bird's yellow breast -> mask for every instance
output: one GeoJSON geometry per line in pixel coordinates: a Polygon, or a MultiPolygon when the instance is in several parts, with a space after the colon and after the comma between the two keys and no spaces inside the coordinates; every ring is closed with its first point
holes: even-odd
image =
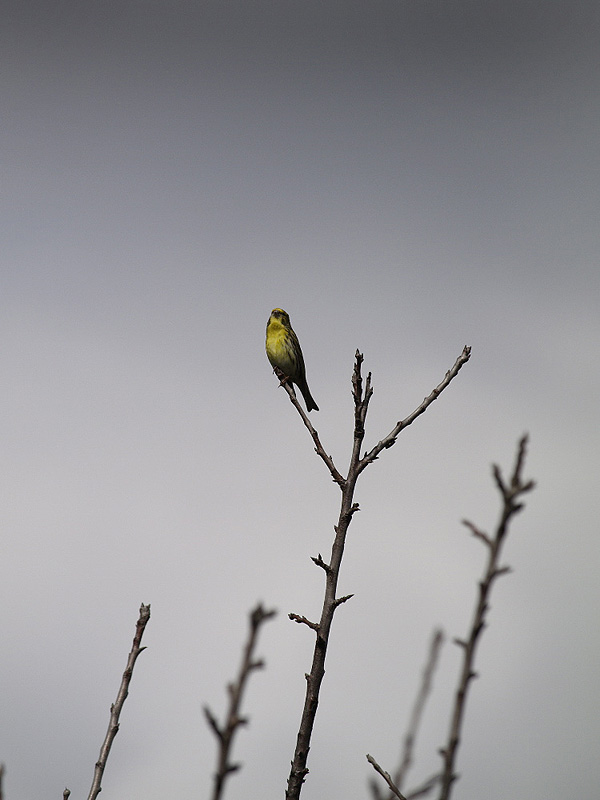
{"type": "Polygon", "coordinates": [[[277,347],[282,345],[286,335],[286,329],[278,319],[272,316],[267,327],[267,346],[277,347]]]}
{"type": "Polygon", "coordinates": [[[266,342],[267,353],[275,355],[283,352],[285,348],[286,329],[277,318],[271,318],[267,327],[266,342]]]}
{"type": "Polygon", "coordinates": [[[283,370],[287,375],[291,375],[293,371],[293,363],[290,358],[288,338],[289,332],[277,317],[271,317],[268,324],[266,334],[266,350],[269,360],[273,366],[283,370]]]}

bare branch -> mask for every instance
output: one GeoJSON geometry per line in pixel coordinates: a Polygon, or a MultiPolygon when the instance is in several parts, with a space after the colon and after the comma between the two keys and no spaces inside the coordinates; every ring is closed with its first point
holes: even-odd
{"type": "Polygon", "coordinates": [[[381,449],[391,446],[400,430],[419,416],[450,382],[470,356],[470,348],[465,347],[462,355],[447,374],[444,380],[411,416],[397,426],[388,437],[361,460],[360,454],[365,434],[365,422],[369,403],[373,393],[370,372],[363,386],[362,371],[363,355],[356,350],[352,381],[352,394],[354,402],[354,420],[353,443],[347,478],[343,478],[325,453],[311,424],[290,388],[285,384],[291,399],[301,416],[315,443],[317,452],[328,466],[335,482],[341,487],[342,495],[338,523],[334,526],[335,534],[329,563],[325,564],[320,556],[315,562],[325,570],[325,589],[321,616],[318,623],[312,623],[297,614],[290,617],[295,621],[307,624],[317,631],[311,670],[306,676],[306,695],[296,742],[296,746],[286,789],[286,800],[299,800],[302,786],[308,773],[307,762],[319,698],[320,688],[325,672],[324,668],[331,626],[336,609],[352,595],[337,598],[337,587],[348,527],[360,506],[353,501],[357,478],[366,465],[376,458],[381,449]]]}
{"type": "Polygon", "coordinates": [[[216,737],[222,741],[223,735],[219,726],[217,719],[208,706],[204,706],[203,709],[206,718],[209,725],[213,731],[216,737]]]}
{"type": "MultiPolygon", "coordinates": [[[[413,753],[418,731],[427,699],[431,691],[433,676],[438,662],[444,635],[442,629],[438,629],[433,632],[426,663],[423,669],[421,685],[414,704],[405,736],[400,764],[393,777],[394,785],[401,790],[413,760],[413,753]]],[[[427,794],[434,786],[440,776],[436,775],[417,788],[412,790],[407,796],[409,799],[427,794]]],[[[374,800],[382,800],[383,796],[379,790],[378,786],[373,780],[370,784],[373,794],[374,800]]],[[[386,800],[393,800],[393,795],[389,794],[386,800]]]]}
{"type": "Polygon", "coordinates": [[[434,631],[431,642],[427,661],[423,670],[421,687],[415,701],[404,741],[403,756],[399,767],[394,776],[394,781],[397,786],[402,787],[409,769],[412,764],[414,747],[418,731],[427,699],[431,691],[433,677],[438,661],[441,648],[444,638],[443,631],[439,629],[434,631]]]}
{"type": "Polygon", "coordinates": [[[395,785],[389,773],[383,770],[377,762],[371,755],[367,754],[366,757],[369,762],[379,774],[383,777],[394,796],[402,800],[408,800],[395,785]]]}
{"type": "Polygon", "coordinates": [[[249,629],[248,638],[244,648],[238,677],[235,683],[228,685],[229,705],[225,722],[221,727],[216,718],[207,706],[203,709],[210,727],[214,732],[219,744],[218,750],[217,767],[214,777],[214,788],[211,800],[218,800],[222,797],[226,778],[240,768],[240,764],[230,762],[230,755],[236,730],[241,726],[247,724],[247,719],[240,714],[243,695],[249,676],[251,672],[262,667],[264,662],[253,658],[254,651],[257,641],[259,630],[263,623],[273,617],[276,612],[272,610],[267,611],[259,604],[249,613],[249,629]]]}
{"type": "MultiPolygon", "coordinates": [[[[338,522],[334,527],[335,535],[329,562],[325,570],[325,589],[320,620],[315,628],[317,632],[311,669],[306,676],[306,695],[297,737],[297,741],[286,790],[286,800],[298,800],[304,780],[308,772],[307,762],[311,738],[319,700],[320,687],[325,673],[325,660],[331,627],[335,611],[347,598],[337,598],[337,587],[347,531],[354,515],[358,509],[358,504],[353,503],[353,496],[358,473],[356,469],[361,445],[364,437],[364,421],[369,400],[372,393],[369,376],[363,396],[361,370],[362,356],[357,350],[353,374],[353,394],[355,406],[354,442],[347,479],[336,480],[342,491],[342,496],[338,522]]],[[[296,404],[307,427],[312,428],[300,406],[296,404]]]]}
{"type": "Polygon", "coordinates": [[[304,616],[299,615],[294,613],[289,613],[288,615],[289,619],[298,623],[307,625],[310,628],[315,631],[319,631],[319,624],[309,620],[304,616]]]}
{"type": "Polygon", "coordinates": [[[407,796],[407,800],[415,800],[420,797],[424,797],[432,791],[439,782],[441,778],[441,773],[437,773],[428,778],[420,785],[412,789],[407,796]]]}
{"type": "Polygon", "coordinates": [[[364,356],[357,349],[355,352],[355,362],[352,379],[353,394],[355,405],[361,404],[363,398],[362,391],[362,376],[361,372],[362,368],[362,364],[364,360],[364,356]]]}
{"type": "Polygon", "coordinates": [[[346,602],[351,599],[354,595],[353,594],[349,594],[335,599],[334,603],[335,603],[336,607],[346,602]]]}
{"type": "Polygon", "coordinates": [[[462,352],[451,369],[446,374],[444,378],[440,383],[407,418],[397,423],[393,430],[370,451],[363,456],[358,466],[360,473],[368,464],[373,462],[379,455],[381,451],[394,445],[400,432],[414,422],[420,415],[424,413],[431,404],[442,392],[456,376],[462,367],[469,360],[471,353],[471,347],[465,346],[462,352]]]}
{"type": "Polygon", "coordinates": [[[328,469],[332,477],[333,481],[343,488],[345,481],[343,477],[338,471],[331,456],[326,453],[321,443],[317,432],[313,426],[309,418],[297,399],[293,387],[283,372],[277,368],[273,369],[280,380],[280,384],[287,392],[293,405],[295,406],[311,436],[315,445],[315,451],[321,457],[328,469]]]}
{"type": "Polygon", "coordinates": [[[501,471],[499,466],[494,464],[492,467],[492,473],[498,488],[503,497],[506,498],[508,495],[508,489],[504,482],[501,471]]]}
{"type": "Polygon", "coordinates": [[[320,567],[326,572],[330,570],[330,566],[324,562],[320,553],[319,552],[318,557],[311,557],[311,559],[316,565],[320,567]]]}
{"type": "Polygon", "coordinates": [[[462,520],[462,524],[469,528],[474,536],[478,538],[484,542],[488,547],[492,547],[493,545],[492,541],[488,535],[484,532],[479,529],[471,522],[467,520],[462,520]]]}
{"type": "Polygon", "coordinates": [[[455,641],[463,649],[463,662],[454,704],[447,746],[440,750],[444,763],[439,800],[449,800],[453,784],[457,777],[454,770],[470,682],[477,676],[474,667],[476,649],[480,635],[485,627],[490,595],[494,580],[509,571],[508,567],[499,565],[502,543],[507,533],[510,520],[523,506],[515,501],[534,487],[533,481],[523,482],[521,475],[526,454],[527,436],[523,436],[519,442],[515,465],[509,487],[503,479],[499,467],[494,466],[493,471],[494,478],[502,498],[502,504],[499,521],[493,538],[481,532],[470,523],[465,524],[481,539],[488,548],[488,560],[483,579],[479,583],[479,594],[468,639],[455,641]]]}
{"type": "Polygon", "coordinates": [[[95,766],[93,782],[87,800],[95,800],[101,790],[101,782],[113,741],[119,729],[119,720],[121,711],[128,693],[134,666],[138,657],[145,647],[141,647],[141,642],[145,628],[150,618],[150,606],[142,604],[131,649],[115,703],[111,705],[109,726],[101,749],[99,758],[95,766]]]}
{"type": "Polygon", "coordinates": [[[494,578],[499,577],[505,574],[509,574],[512,572],[512,568],[510,566],[506,565],[507,566],[499,567],[493,571],[493,576],[494,578]]]}

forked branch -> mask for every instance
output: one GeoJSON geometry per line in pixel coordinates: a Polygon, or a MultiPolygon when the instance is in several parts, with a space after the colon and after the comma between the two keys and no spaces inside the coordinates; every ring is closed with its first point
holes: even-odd
{"type": "Polygon", "coordinates": [[[462,352],[451,369],[446,374],[444,378],[438,386],[423,401],[410,415],[403,420],[398,422],[389,434],[383,439],[362,458],[358,466],[360,472],[370,463],[376,459],[381,451],[394,445],[400,432],[413,423],[420,415],[424,413],[434,400],[436,400],[442,392],[456,376],[460,370],[467,362],[470,358],[471,352],[471,347],[465,346],[462,352]]]}
{"type": "Polygon", "coordinates": [[[485,626],[491,590],[495,579],[509,571],[508,567],[499,565],[501,550],[512,517],[524,507],[519,501],[522,496],[533,489],[535,485],[533,481],[525,481],[522,476],[528,439],[525,434],[519,442],[515,465],[509,483],[505,483],[499,466],[493,465],[493,475],[501,495],[502,505],[499,520],[493,537],[480,530],[472,523],[467,521],[463,522],[471,531],[488,549],[488,559],[484,575],[479,585],[478,598],[469,634],[466,640],[455,640],[463,652],[462,667],[455,699],[447,745],[440,751],[443,759],[443,770],[439,800],[449,800],[453,784],[456,779],[455,765],[470,682],[476,675],[474,668],[476,649],[480,636],[485,626]]]}
{"type": "Polygon", "coordinates": [[[275,615],[276,611],[263,609],[262,605],[258,604],[249,614],[249,629],[247,642],[244,647],[241,665],[236,682],[228,685],[229,705],[225,721],[222,726],[208,707],[204,706],[204,712],[210,727],[218,740],[218,747],[217,768],[214,777],[214,784],[212,800],[219,800],[223,795],[225,782],[228,776],[240,768],[240,764],[231,762],[230,756],[236,731],[241,726],[247,724],[247,719],[241,715],[241,705],[244,691],[251,672],[264,667],[263,661],[254,659],[254,652],[261,626],[275,615]]]}
{"type": "Polygon", "coordinates": [[[282,382],[309,432],[315,445],[315,450],[327,466],[333,479],[339,486],[342,494],[340,510],[329,562],[326,564],[320,556],[312,561],[325,572],[325,589],[321,615],[318,622],[311,622],[304,615],[290,614],[292,620],[306,625],[316,633],[311,670],[306,676],[306,695],[286,792],[286,800],[299,800],[302,785],[308,772],[307,761],[319,698],[321,684],[325,673],[325,661],[334,613],[338,607],[349,599],[352,595],[337,596],[337,589],[340,570],[348,528],[359,507],[353,500],[356,483],[359,475],[366,466],[373,461],[384,447],[390,447],[396,440],[397,435],[429,406],[449,384],[470,356],[470,348],[465,347],[462,354],[444,379],[412,414],[394,428],[391,433],[370,452],[361,459],[360,454],[365,434],[365,424],[368,408],[373,392],[370,372],[363,383],[362,372],[363,355],[356,350],[352,381],[352,392],[354,403],[354,419],[353,446],[347,476],[343,477],[336,467],[331,457],[327,455],[313,426],[297,400],[289,382],[282,382]]]}

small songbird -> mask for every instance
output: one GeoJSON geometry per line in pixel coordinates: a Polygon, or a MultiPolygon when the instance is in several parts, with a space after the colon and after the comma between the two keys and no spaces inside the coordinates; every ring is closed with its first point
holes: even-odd
{"type": "Polygon", "coordinates": [[[271,313],[266,330],[266,352],[271,365],[281,370],[291,383],[295,383],[303,396],[308,411],[319,410],[317,405],[311,395],[306,381],[305,366],[303,356],[297,336],[291,326],[289,316],[285,311],[276,307],[271,313]]]}

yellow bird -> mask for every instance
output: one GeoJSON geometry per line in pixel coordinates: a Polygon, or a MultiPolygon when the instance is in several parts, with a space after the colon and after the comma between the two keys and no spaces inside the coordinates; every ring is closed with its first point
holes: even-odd
{"type": "Polygon", "coordinates": [[[305,366],[303,356],[298,339],[291,326],[289,316],[285,311],[276,307],[271,313],[266,330],[266,352],[271,365],[281,370],[292,384],[296,384],[303,396],[308,411],[319,409],[311,395],[306,381],[305,366]]]}

